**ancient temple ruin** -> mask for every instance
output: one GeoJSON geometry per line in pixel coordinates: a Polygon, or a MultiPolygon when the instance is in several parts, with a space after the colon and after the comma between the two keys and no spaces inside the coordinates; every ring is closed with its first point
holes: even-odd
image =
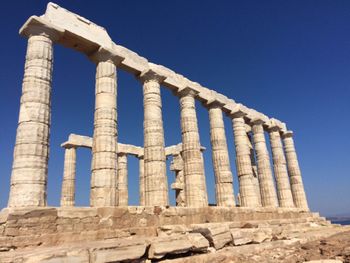
{"type": "MultiPolygon", "coordinates": [[[[310,222],[329,225],[324,219],[309,211],[292,133],[282,121],[267,116],[211,89],[205,87],[163,66],[151,63],[147,59],[124,47],[114,43],[104,28],[53,3],[49,3],[44,15],[30,17],[20,30],[20,34],[28,39],[19,118],[15,147],[8,207],[1,212],[1,231],[0,247],[4,250],[62,244],[73,241],[100,240],[107,238],[120,238],[132,235],[154,237],[160,236],[158,229],[167,225],[187,227],[186,236],[177,236],[182,243],[191,244],[186,251],[195,251],[192,240],[201,240],[203,248],[213,246],[217,249],[235,240],[231,228],[238,227],[247,222],[270,222],[274,220],[281,222],[310,222]],[[51,90],[54,43],[83,53],[96,67],[95,106],[93,138],[72,134],[62,145],[65,155],[60,207],[47,207],[48,161],[49,157],[51,90]],[[118,142],[117,109],[117,70],[123,70],[135,76],[143,87],[144,105],[144,146],[127,145],[118,142]],[[166,147],[164,142],[161,89],[170,89],[180,102],[182,141],[177,145],[166,147]],[[78,147],[90,148],[92,154],[90,200],[90,207],[75,207],[75,187],[76,151],[78,147]],[[207,110],[210,123],[210,133],[215,186],[206,186],[202,151],[206,149],[201,145],[196,113],[196,101],[200,101],[207,110]],[[137,157],[140,163],[139,182],[140,206],[128,206],[128,181],[127,158],[128,154],[137,157]],[[236,155],[235,171],[231,168],[223,117],[231,119],[236,155]],[[176,206],[169,206],[169,193],[166,171],[166,160],[170,155],[174,158],[170,169],[176,173],[176,180],[171,187],[176,193],[176,206]],[[218,246],[214,238],[206,242],[207,233],[214,233],[210,228],[221,227],[219,232],[224,238],[218,246]],[[207,187],[215,187],[216,205],[208,207],[207,187]],[[234,193],[233,176],[238,176],[239,193],[234,193]],[[204,231],[205,224],[220,223],[220,227],[211,225],[204,231]],[[265,132],[269,137],[269,145],[265,140],[265,132]],[[272,167],[269,151],[272,155],[272,167]],[[221,222],[230,222],[230,226],[221,222]]],[[[126,259],[111,256],[114,261],[145,257],[147,242],[138,241],[129,248],[126,259]],[[138,251],[138,256],[132,257],[138,251]]],[[[168,253],[158,253],[151,243],[148,257],[160,258],[168,253]]]]}

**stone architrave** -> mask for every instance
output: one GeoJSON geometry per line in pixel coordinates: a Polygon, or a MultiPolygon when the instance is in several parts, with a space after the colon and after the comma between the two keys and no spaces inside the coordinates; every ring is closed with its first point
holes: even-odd
{"type": "Polygon", "coordinates": [[[234,195],[233,186],[233,178],[231,170],[227,144],[222,111],[219,105],[215,104],[212,104],[208,106],[210,125],[210,134],[212,150],[212,157],[214,169],[215,178],[216,194],[216,200],[217,206],[236,206],[234,195]]]}
{"type": "Polygon", "coordinates": [[[295,148],[293,137],[293,131],[287,131],[282,134],[287,163],[287,166],[290,179],[292,195],[293,195],[294,203],[296,207],[304,209],[308,211],[309,210],[306,196],[298,160],[295,148]]]}
{"type": "Polygon", "coordinates": [[[117,193],[116,193],[118,201],[117,205],[120,206],[127,206],[128,204],[128,175],[127,158],[127,154],[122,153],[118,153],[118,164],[117,189],[117,193]]]}
{"type": "Polygon", "coordinates": [[[173,155],[173,159],[171,164],[170,169],[171,170],[175,172],[175,181],[171,186],[172,189],[175,190],[176,202],[176,206],[184,207],[186,203],[185,202],[185,186],[183,168],[183,160],[180,153],[179,154],[173,155]]]}
{"type": "Polygon", "coordinates": [[[66,147],[65,149],[64,166],[64,171],[62,184],[61,195],[61,199],[60,203],[61,207],[71,207],[75,206],[75,191],[76,169],[76,148],[74,147],[66,147]]]}
{"type": "Polygon", "coordinates": [[[204,207],[208,205],[208,200],[207,196],[205,180],[203,159],[201,151],[200,141],[195,105],[195,94],[190,88],[184,88],[179,94],[180,98],[181,118],[182,142],[182,148],[183,150],[182,155],[184,163],[185,194],[186,206],[189,207],[204,207]]]}
{"type": "Polygon", "coordinates": [[[107,50],[102,48],[90,58],[97,63],[96,74],[95,103],[94,126],[92,153],[92,168],[90,202],[91,207],[116,206],[116,196],[117,164],[117,138],[118,134],[117,129],[117,79],[116,66],[122,59],[113,55],[107,50]]]}
{"type": "Polygon", "coordinates": [[[26,56],[24,76],[22,86],[22,92],[18,124],[14,151],[14,155],[11,178],[11,184],[8,207],[39,207],[46,206],[47,202],[47,192],[46,194],[48,171],[49,145],[51,114],[51,93],[52,77],[53,55],[53,42],[57,41],[64,31],[44,21],[38,17],[33,17],[20,29],[20,34],[28,37],[28,43],[26,56]]]}
{"type": "Polygon", "coordinates": [[[235,142],[236,156],[236,165],[237,173],[239,180],[239,185],[240,203],[242,207],[259,207],[259,201],[257,196],[256,191],[253,172],[250,153],[251,154],[250,150],[246,131],[244,118],[245,114],[239,111],[236,113],[231,115],[232,119],[234,138],[235,142]]]}
{"type": "Polygon", "coordinates": [[[169,202],[168,197],[168,185],[166,173],[166,161],[164,135],[162,113],[161,90],[160,83],[165,79],[151,70],[149,70],[140,74],[140,78],[143,83],[144,109],[144,169],[145,191],[145,206],[167,206],[169,202]]]}
{"type": "Polygon", "coordinates": [[[263,121],[259,119],[256,119],[251,122],[252,126],[253,137],[254,147],[256,152],[258,173],[260,188],[261,198],[262,202],[262,206],[267,207],[278,207],[278,203],[277,196],[273,180],[272,167],[271,169],[270,158],[269,153],[266,144],[265,136],[264,134],[263,121]]]}
{"type": "Polygon", "coordinates": [[[281,140],[280,131],[279,127],[272,124],[269,126],[268,130],[270,141],[271,148],[272,152],[274,173],[275,175],[276,183],[278,198],[280,207],[294,207],[293,199],[286,165],[286,161],[281,140]]]}

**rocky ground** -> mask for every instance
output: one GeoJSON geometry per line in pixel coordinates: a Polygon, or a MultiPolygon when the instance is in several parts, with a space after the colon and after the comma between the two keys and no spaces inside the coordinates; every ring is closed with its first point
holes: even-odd
{"type": "Polygon", "coordinates": [[[319,262],[350,263],[350,231],[347,231],[333,235],[327,238],[323,238],[304,243],[299,240],[291,240],[271,242],[263,244],[252,245],[240,247],[228,247],[221,250],[213,252],[209,254],[192,257],[185,259],[168,260],[169,263],[187,262],[206,263],[253,263],[258,262],[285,263],[314,262],[319,262]]]}

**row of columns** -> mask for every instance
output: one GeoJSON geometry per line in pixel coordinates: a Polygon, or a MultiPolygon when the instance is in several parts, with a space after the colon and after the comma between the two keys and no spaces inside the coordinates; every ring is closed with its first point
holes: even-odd
{"type": "MultiPolygon", "coordinates": [[[[51,97],[51,81],[53,57],[52,44],[59,32],[48,27],[39,26],[27,31],[29,37],[19,119],[14,156],[9,203],[10,207],[27,206],[46,206],[47,166],[48,162],[51,97]]],[[[90,202],[92,206],[114,206],[120,203],[115,190],[128,185],[126,179],[117,181],[117,173],[125,172],[126,156],[118,156],[117,141],[117,79],[116,68],[123,59],[114,55],[106,49],[101,48],[89,58],[96,63],[95,107],[91,173],[91,191],[90,202]]],[[[162,114],[161,91],[160,87],[165,78],[148,69],[139,76],[143,84],[144,106],[144,149],[142,179],[144,187],[141,196],[142,204],[149,206],[165,206],[169,204],[166,171],[166,162],[162,114]]],[[[258,121],[252,123],[254,148],[257,154],[257,166],[260,194],[257,193],[256,180],[252,164],[250,143],[246,130],[245,113],[241,111],[229,113],[232,123],[235,142],[237,175],[239,179],[240,205],[246,207],[270,206],[274,207],[278,206],[274,188],[271,168],[265,140],[263,124],[258,121]]],[[[202,207],[208,205],[203,158],[201,151],[195,104],[196,92],[186,86],[175,94],[179,97],[181,116],[182,152],[185,203],[186,207],[202,207]]],[[[299,207],[307,210],[307,202],[291,133],[286,133],[283,138],[285,147],[285,155],[278,127],[269,127],[269,133],[273,159],[273,166],[277,188],[278,204],[282,207],[299,207]]],[[[208,104],[213,163],[214,168],[217,204],[221,206],[234,206],[235,202],[232,184],[233,180],[230,165],[221,106],[218,102],[208,104]]],[[[67,171],[66,194],[74,185],[74,180],[69,179],[69,171],[67,171]]],[[[69,150],[66,154],[73,158],[75,152],[69,150]]],[[[68,196],[63,203],[74,203],[68,196]]],[[[67,167],[74,167],[76,163],[70,162],[67,167]]]]}

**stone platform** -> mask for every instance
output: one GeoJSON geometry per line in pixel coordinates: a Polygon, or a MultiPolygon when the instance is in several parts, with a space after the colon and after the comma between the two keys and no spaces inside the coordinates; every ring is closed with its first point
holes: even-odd
{"type": "Polygon", "coordinates": [[[181,258],[185,259],[197,255],[212,253],[226,247],[251,246],[262,243],[268,243],[284,245],[301,240],[309,240],[314,237],[321,237],[344,231],[342,227],[332,225],[322,217],[315,213],[306,212],[299,209],[273,209],[263,208],[257,209],[208,207],[204,208],[156,207],[114,207],[92,208],[52,208],[36,209],[3,209],[0,214],[0,262],[150,262],[155,260],[181,258]]]}
{"type": "Polygon", "coordinates": [[[103,240],[109,238],[114,238],[125,237],[133,235],[142,236],[157,236],[157,228],[168,225],[178,225],[189,226],[195,224],[226,222],[232,222],[240,226],[252,221],[276,221],[276,223],[286,220],[312,218],[318,218],[318,214],[303,211],[299,209],[288,209],[278,208],[270,209],[266,208],[254,209],[234,207],[234,208],[213,207],[195,208],[173,207],[133,207],[71,208],[54,208],[56,207],[18,209],[10,208],[3,209],[0,214],[0,249],[3,251],[26,247],[45,246],[63,244],[67,242],[84,240],[85,241],[103,240]]]}

